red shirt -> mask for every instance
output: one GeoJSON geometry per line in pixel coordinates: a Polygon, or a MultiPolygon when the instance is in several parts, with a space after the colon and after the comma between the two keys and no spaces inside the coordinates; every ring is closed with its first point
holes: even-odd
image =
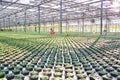
{"type": "Polygon", "coordinates": [[[51,36],[52,35],[56,33],[52,30],[53,31],[50,31],[51,36]]]}

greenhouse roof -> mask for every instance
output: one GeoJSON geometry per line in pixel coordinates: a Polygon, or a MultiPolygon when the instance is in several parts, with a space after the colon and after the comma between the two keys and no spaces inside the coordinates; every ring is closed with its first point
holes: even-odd
{"type": "MultiPolygon", "coordinates": [[[[48,22],[51,21],[51,18],[55,18],[57,20],[59,19],[60,5],[60,0],[2,0],[0,3],[0,19],[2,19],[6,17],[11,16],[13,18],[15,13],[16,15],[17,13],[17,18],[21,19],[23,19],[21,18],[25,16],[23,15],[26,10],[28,14],[29,13],[28,15],[27,13],[27,18],[29,18],[29,22],[34,20],[36,22],[37,13],[38,11],[38,7],[40,7],[41,17],[41,19],[47,19],[48,22]]],[[[98,18],[100,15],[101,4],[101,0],[62,0],[62,4],[63,20],[63,22],[66,16],[70,18],[69,19],[82,18],[83,16],[84,15],[86,19],[92,18],[94,15],[94,18],[98,18]]],[[[104,16],[103,14],[104,17],[107,10],[109,16],[111,16],[108,18],[118,18],[118,17],[120,14],[120,0],[103,0],[103,12],[104,16]]]]}

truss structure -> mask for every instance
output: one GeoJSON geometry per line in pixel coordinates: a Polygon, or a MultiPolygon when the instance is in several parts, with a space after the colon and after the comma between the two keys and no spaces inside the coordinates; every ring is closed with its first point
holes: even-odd
{"type": "Polygon", "coordinates": [[[120,1],[118,0],[112,1],[114,0],[32,0],[25,3],[24,3],[20,0],[4,0],[0,1],[0,27],[3,28],[10,28],[14,26],[24,26],[26,29],[26,26],[35,25],[39,26],[39,33],[41,25],[50,25],[59,24],[60,28],[60,33],[62,33],[62,27],[67,26],[72,23],[72,24],[76,24],[75,23],[82,27],[82,31],[84,32],[84,25],[95,23],[95,24],[100,26],[100,30],[102,35],[102,29],[104,25],[110,22],[112,24],[119,24],[120,18],[120,1]],[[117,1],[117,4],[113,2],[117,1]]]}

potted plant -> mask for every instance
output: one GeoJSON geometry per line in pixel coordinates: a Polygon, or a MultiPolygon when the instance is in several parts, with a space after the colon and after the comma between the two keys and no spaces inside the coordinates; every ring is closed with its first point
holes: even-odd
{"type": "Polygon", "coordinates": [[[74,80],[74,78],[67,78],[64,80],[74,80]]]}
{"type": "Polygon", "coordinates": [[[73,70],[69,69],[66,69],[65,72],[68,73],[73,73],[73,70]]]}
{"type": "Polygon", "coordinates": [[[7,67],[9,65],[6,61],[4,64],[3,62],[3,66],[7,67]]]}
{"type": "Polygon", "coordinates": [[[38,80],[38,75],[30,75],[30,80],[38,80]]]}
{"type": "Polygon", "coordinates": [[[43,68],[43,72],[51,72],[51,68],[45,68],[44,70],[43,68]]]}
{"type": "Polygon", "coordinates": [[[74,76],[74,74],[72,73],[69,73],[65,74],[65,77],[68,78],[73,78],[74,76]]]}
{"type": "Polygon", "coordinates": [[[6,75],[7,80],[10,80],[14,78],[16,76],[12,73],[6,75]]]}
{"type": "Polygon", "coordinates": [[[76,70],[76,74],[83,74],[85,72],[82,70],[76,70]]]}
{"type": "Polygon", "coordinates": [[[58,77],[54,77],[56,78],[51,78],[51,80],[62,80],[62,78],[58,77]]]}
{"type": "Polygon", "coordinates": [[[29,71],[27,70],[25,70],[21,72],[23,75],[29,75],[29,71]]]}
{"type": "Polygon", "coordinates": [[[13,70],[14,68],[14,66],[10,65],[12,66],[8,66],[9,71],[10,70],[13,70]]]}
{"type": "Polygon", "coordinates": [[[117,77],[118,76],[118,72],[112,71],[114,72],[109,73],[112,75],[110,76],[117,77]]]}
{"type": "Polygon", "coordinates": [[[103,70],[102,68],[98,67],[95,68],[95,69],[97,72],[103,70]]]}
{"type": "Polygon", "coordinates": [[[117,80],[120,80],[120,74],[118,77],[117,75],[117,80]]]}
{"type": "Polygon", "coordinates": [[[43,69],[41,67],[37,67],[36,69],[35,67],[35,71],[39,72],[43,69]]]}
{"type": "Polygon", "coordinates": [[[8,75],[9,71],[8,69],[4,69],[2,70],[1,71],[1,72],[5,72],[6,75],[7,73],[8,75]]]}
{"type": "Polygon", "coordinates": [[[111,72],[115,70],[111,67],[107,67],[109,68],[106,68],[106,71],[111,72]]]}
{"type": "Polygon", "coordinates": [[[0,66],[0,70],[4,69],[4,67],[2,66],[0,66]]]}
{"type": "Polygon", "coordinates": [[[33,70],[33,67],[32,66],[28,66],[27,65],[26,70],[31,71],[33,70]]]}
{"type": "Polygon", "coordinates": [[[21,66],[17,66],[16,69],[21,70],[24,68],[21,66]]]}
{"type": "Polygon", "coordinates": [[[14,69],[13,72],[15,74],[19,74],[20,72],[20,70],[16,69],[14,69]]]}
{"type": "Polygon", "coordinates": [[[81,79],[86,78],[86,75],[82,74],[84,73],[81,73],[77,74],[77,76],[78,80],[81,79]]]}
{"type": "Polygon", "coordinates": [[[93,69],[90,67],[85,67],[85,69],[84,67],[85,71],[88,71],[93,69]]]}
{"type": "Polygon", "coordinates": [[[15,80],[24,80],[24,75],[20,74],[16,76],[15,75],[15,80]]]}
{"type": "Polygon", "coordinates": [[[40,80],[49,80],[49,77],[47,76],[44,76],[40,77],[40,80]]]}
{"type": "Polygon", "coordinates": [[[107,74],[106,71],[103,70],[98,72],[100,76],[106,75],[107,74]]]}
{"type": "Polygon", "coordinates": [[[91,74],[89,78],[91,79],[89,80],[94,80],[99,79],[99,76],[97,74],[93,73],[94,74],[91,74]]]}
{"type": "Polygon", "coordinates": [[[111,80],[112,78],[107,75],[104,75],[102,76],[103,80],[111,80]]]}
{"type": "Polygon", "coordinates": [[[73,67],[73,66],[69,64],[65,64],[65,69],[72,69],[73,67]]]}
{"type": "Polygon", "coordinates": [[[93,74],[95,72],[91,70],[87,70],[89,71],[86,71],[87,75],[93,74]]]}
{"type": "Polygon", "coordinates": [[[4,78],[5,74],[5,72],[0,72],[0,78],[4,78]]]}
{"type": "Polygon", "coordinates": [[[51,72],[46,71],[48,72],[43,72],[43,75],[50,77],[51,76],[51,72]]]}
{"type": "Polygon", "coordinates": [[[54,75],[56,77],[62,77],[62,73],[60,72],[55,72],[54,75]]]}
{"type": "Polygon", "coordinates": [[[33,71],[29,74],[32,75],[38,75],[38,72],[37,71],[33,71]]]}
{"type": "Polygon", "coordinates": [[[113,65],[114,70],[115,69],[118,69],[119,67],[119,65],[113,65]]]}

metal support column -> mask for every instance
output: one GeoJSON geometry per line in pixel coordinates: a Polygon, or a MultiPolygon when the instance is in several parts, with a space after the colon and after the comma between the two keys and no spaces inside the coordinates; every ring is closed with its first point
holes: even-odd
{"type": "Polygon", "coordinates": [[[53,19],[53,31],[55,26],[54,25],[54,16],[53,19]]]}
{"type": "Polygon", "coordinates": [[[83,15],[82,22],[82,33],[84,33],[84,13],[81,14],[83,15]]]}
{"type": "Polygon", "coordinates": [[[3,18],[3,26],[5,30],[6,25],[5,18],[3,18]]]}
{"type": "Polygon", "coordinates": [[[78,21],[77,19],[78,27],[78,32],[81,32],[79,31],[80,27],[79,29],[80,25],[79,27],[80,22],[77,14],[78,21]]]}
{"type": "Polygon", "coordinates": [[[40,30],[38,30],[40,34],[41,21],[40,20],[40,5],[38,8],[38,28],[40,30]]]}
{"type": "Polygon", "coordinates": [[[10,16],[8,16],[8,32],[10,29],[10,24],[11,26],[10,21],[10,16]]]}
{"type": "Polygon", "coordinates": [[[2,27],[2,23],[0,21],[0,29],[2,27]]]}
{"type": "Polygon", "coordinates": [[[26,32],[26,17],[27,17],[26,13],[26,9],[25,8],[24,15],[24,32],[26,32]]]}
{"type": "Polygon", "coordinates": [[[66,32],[68,32],[67,27],[68,29],[68,24],[67,15],[66,16],[66,32]]]}
{"type": "Polygon", "coordinates": [[[17,33],[17,14],[15,14],[14,19],[14,23],[16,30],[17,33]]]}
{"type": "Polygon", "coordinates": [[[103,23],[103,0],[101,0],[101,4],[100,15],[101,15],[100,20],[100,35],[102,35],[103,23]]]}
{"type": "Polygon", "coordinates": [[[62,35],[62,0],[60,0],[60,35],[62,35]]]}
{"type": "Polygon", "coordinates": [[[107,9],[106,10],[106,19],[105,30],[104,30],[107,36],[108,28],[108,23],[109,19],[108,21],[107,9]]]}

